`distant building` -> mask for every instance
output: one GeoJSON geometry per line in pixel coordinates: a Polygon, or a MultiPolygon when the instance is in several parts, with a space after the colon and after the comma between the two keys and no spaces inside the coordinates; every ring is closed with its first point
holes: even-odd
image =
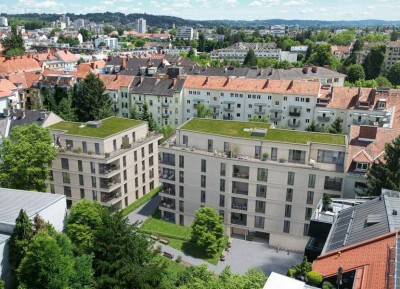
{"type": "Polygon", "coordinates": [[[184,26],[180,26],[182,27],[178,27],[177,32],[177,38],[182,39],[192,40],[194,37],[194,31],[192,27],[184,26]]]}
{"type": "Polygon", "coordinates": [[[104,37],[98,37],[100,38],[96,38],[94,42],[95,42],[94,46],[97,48],[98,48],[100,44],[104,43],[105,45],[105,47],[112,48],[117,47],[118,45],[118,38],[104,37]]]}
{"type": "Polygon", "coordinates": [[[0,26],[3,26],[8,27],[8,21],[7,17],[0,17],[0,26]]]}
{"type": "Polygon", "coordinates": [[[85,25],[85,20],[83,19],[78,19],[74,21],[74,27],[77,29],[83,28],[85,25]]]}
{"type": "Polygon", "coordinates": [[[309,47],[305,45],[301,45],[299,46],[291,46],[290,51],[293,52],[305,55],[307,52],[308,48],[309,47]]]}
{"type": "Polygon", "coordinates": [[[386,44],[385,62],[385,65],[387,69],[390,69],[392,65],[399,61],[400,61],[400,41],[392,41],[386,44]]]}
{"type": "Polygon", "coordinates": [[[146,21],[145,19],[141,18],[135,20],[135,26],[136,32],[141,33],[145,33],[147,32],[146,21]]]}
{"type": "Polygon", "coordinates": [[[9,284],[11,275],[8,258],[8,243],[15,226],[15,221],[21,209],[25,210],[28,216],[32,220],[38,214],[47,222],[48,222],[55,227],[56,231],[61,232],[64,228],[67,213],[66,206],[66,197],[62,195],[55,195],[46,193],[0,188],[0,273],[0,278],[6,281],[6,288],[10,288],[9,284]]]}
{"type": "Polygon", "coordinates": [[[66,27],[69,27],[71,25],[71,21],[69,16],[66,16],[65,14],[61,16],[60,16],[59,20],[60,22],[64,22],[66,25],[66,27]]]}
{"type": "Polygon", "coordinates": [[[272,27],[271,25],[270,34],[273,36],[277,36],[281,37],[285,36],[286,32],[286,27],[283,25],[273,25],[272,27]]]}

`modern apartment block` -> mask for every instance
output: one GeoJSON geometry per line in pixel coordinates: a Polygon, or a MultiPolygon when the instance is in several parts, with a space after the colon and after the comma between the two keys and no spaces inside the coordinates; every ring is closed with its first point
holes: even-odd
{"type": "Polygon", "coordinates": [[[63,121],[49,127],[55,143],[58,147],[58,156],[53,164],[50,181],[49,192],[65,195],[67,199],[67,205],[70,206],[75,202],[85,198],[98,201],[107,206],[114,206],[120,210],[158,186],[158,141],[162,136],[149,132],[147,123],[139,121],[113,117],[98,121],[93,121],[82,124],[78,123],[63,121]]]}
{"type": "Polygon", "coordinates": [[[177,28],[177,38],[191,40],[197,37],[194,36],[194,29],[192,27],[186,26],[182,26],[177,28]]]}
{"type": "Polygon", "coordinates": [[[175,136],[159,146],[160,156],[160,180],[162,187],[160,208],[163,219],[180,225],[189,226],[194,218],[196,210],[202,206],[215,208],[223,217],[227,234],[239,234],[246,235],[252,233],[267,240],[269,244],[302,251],[308,239],[309,220],[316,205],[324,193],[339,197],[343,194],[344,165],[347,155],[347,136],[277,129],[267,123],[229,121],[206,119],[192,119],[177,129],[175,136]],[[269,155],[267,160],[263,160],[265,152],[269,155]]]}
{"type": "Polygon", "coordinates": [[[386,44],[386,50],[384,63],[387,69],[388,69],[394,64],[399,61],[400,61],[400,41],[391,41],[386,44]]]}
{"type": "Polygon", "coordinates": [[[142,18],[140,18],[135,20],[135,26],[136,32],[141,33],[146,33],[147,31],[146,19],[142,18]]]}

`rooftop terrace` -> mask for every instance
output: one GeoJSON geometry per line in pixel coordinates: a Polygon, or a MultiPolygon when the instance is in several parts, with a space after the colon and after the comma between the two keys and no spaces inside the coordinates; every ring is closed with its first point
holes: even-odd
{"type": "Polygon", "coordinates": [[[63,121],[49,127],[49,129],[57,130],[61,130],[65,131],[65,134],[90,137],[105,138],[115,134],[119,133],[136,126],[144,123],[136,120],[115,117],[111,117],[101,121],[101,125],[97,128],[94,127],[84,126],[83,127],[84,123],[73,122],[63,121]]]}
{"type": "Polygon", "coordinates": [[[212,134],[233,137],[255,139],[264,139],[270,141],[303,144],[307,144],[308,142],[339,145],[345,145],[345,135],[337,135],[331,134],[310,132],[296,131],[284,129],[279,129],[271,128],[271,125],[267,123],[255,122],[225,121],[221,120],[205,119],[193,118],[179,128],[185,130],[212,134]],[[255,128],[267,129],[267,133],[265,137],[257,136],[252,136],[252,131],[245,131],[245,129],[253,129],[255,128]]]}

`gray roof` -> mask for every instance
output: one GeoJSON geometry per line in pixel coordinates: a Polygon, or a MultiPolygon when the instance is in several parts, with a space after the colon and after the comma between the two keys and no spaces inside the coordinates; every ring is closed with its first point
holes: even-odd
{"type": "Polygon", "coordinates": [[[135,77],[132,83],[131,88],[131,93],[140,94],[147,94],[161,96],[173,96],[175,92],[179,92],[183,89],[184,79],[169,79],[150,77],[135,77]]]}
{"type": "Polygon", "coordinates": [[[48,111],[40,110],[26,110],[25,112],[25,116],[23,116],[23,112],[20,110],[15,110],[10,113],[9,117],[11,121],[10,127],[10,131],[15,127],[17,126],[35,124],[41,126],[46,119],[48,117],[49,113],[48,111]]]}
{"type": "Polygon", "coordinates": [[[400,227],[400,211],[397,215],[393,214],[393,210],[400,210],[400,199],[387,196],[382,196],[380,197],[356,206],[340,211],[333,225],[323,250],[324,253],[346,246],[367,240],[371,238],[379,236],[383,234],[395,231],[396,229],[400,227]]]}
{"type": "Polygon", "coordinates": [[[273,69],[270,74],[269,78],[277,80],[298,80],[305,79],[326,78],[338,78],[347,76],[330,69],[322,67],[316,67],[315,73],[312,71],[312,67],[308,67],[306,74],[304,69],[302,68],[279,69],[273,69]]]}
{"type": "Polygon", "coordinates": [[[0,188],[0,223],[7,224],[15,224],[15,221],[21,209],[24,209],[29,217],[33,217],[39,212],[46,208],[52,204],[62,199],[66,199],[64,195],[27,191],[10,189],[0,188]]]}

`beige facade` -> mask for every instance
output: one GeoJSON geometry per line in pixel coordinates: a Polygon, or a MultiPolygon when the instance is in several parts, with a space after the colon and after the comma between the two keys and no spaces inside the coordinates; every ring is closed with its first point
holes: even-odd
{"type": "Polygon", "coordinates": [[[158,141],[162,136],[148,132],[147,123],[129,120],[133,124],[129,127],[125,126],[120,130],[105,136],[101,130],[107,129],[111,126],[117,126],[122,123],[126,123],[128,120],[120,118],[113,117],[103,120],[99,127],[90,128],[89,134],[93,135],[93,130],[97,130],[95,134],[100,136],[87,136],[87,127],[98,124],[87,124],[86,131],[83,135],[74,131],[69,132],[68,128],[74,123],[63,122],[50,127],[54,140],[59,148],[59,154],[53,164],[52,173],[49,189],[52,193],[63,194],[67,196],[67,202],[69,206],[73,203],[84,198],[98,201],[107,206],[114,206],[120,210],[158,186],[158,141]]]}
{"type": "MultiPolygon", "coordinates": [[[[229,136],[229,132],[235,127],[228,127],[228,123],[237,123],[220,120],[214,120],[214,125],[221,128],[221,135],[190,130],[186,130],[184,125],[177,130],[176,136],[160,146],[160,181],[163,187],[160,208],[164,219],[182,225],[189,226],[193,220],[196,210],[202,206],[215,208],[223,216],[227,233],[247,234],[251,231],[269,240],[269,244],[302,251],[308,239],[307,235],[309,222],[313,209],[324,193],[339,197],[342,196],[344,176],[343,167],[347,153],[345,137],[343,135],[343,145],[311,142],[301,143],[268,140],[268,133],[274,134],[278,131],[270,127],[267,131],[267,137],[239,137],[229,136]],[[264,152],[269,154],[268,160],[262,160],[264,152]]],[[[248,122],[249,127],[257,127],[257,123],[248,122]]],[[[303,132],[292,132],[286,130],[282,132],[299,134],[303,132]]],[[[188,122],[199,121],[195,119],[188,122]]]]}

